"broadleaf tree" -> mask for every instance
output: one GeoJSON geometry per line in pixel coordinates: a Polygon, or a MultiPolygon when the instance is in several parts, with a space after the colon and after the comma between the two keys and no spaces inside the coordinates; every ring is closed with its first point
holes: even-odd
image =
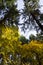
{"type": "Polygon", "coordinates": [[[18,39],[19,35],[18,32],[18,28],[17,24],[19,20],[19,11],[17,9],[17,5],[15,5],[16,0],[0,0],[0,65],[10,65],[8,64],[13,65],[14,65],[14,58],[15,50],[17,50],[18,43],[19,43],[18,39]]]}

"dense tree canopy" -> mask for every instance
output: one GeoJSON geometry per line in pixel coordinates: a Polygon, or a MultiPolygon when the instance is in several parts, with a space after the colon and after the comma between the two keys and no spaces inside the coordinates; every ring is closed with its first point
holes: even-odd
{"type": "Polygon", "coordinates": [[[15,5],[15,1],[17,0],[0,0],[0,5],[1,3],[0,8],[0,17],[1,15],[0,20],[0,26],[2,24],[6,25],[10,25],[17,24],[18,23],[19,15],[19,11],[17,9],[17,5],[15,5]]]}
{"type": "Polygon", "coordinates": [[[43,43],[42,43],[38,41],[34,40],[35,41],[31,41],[30,44],[19,45],[18,48],[21,48],[17,51],[20,55],[21,53],[21,59],[22,63],[26,64],[26,65],[30,64],[31,65],[43,65],[43,61],[42,63],[43,59],[43,50],[42,52],[43,48],[43,43]]]}
{"type": "Polygon", "coordinates": [[[0,8],[0,65],[43,65],[43,33],[42,33],[43,31],[43,24],[42,26],[43,20],[43,14],[41,14],[39,8],[38,10],[39,5],[39,3],[38,5],[39,0],[24,0],[24,8],[22,13],[23,17],[24,20],[22,24],[21,23],[20,21],[19,23],[19,15],[20,17],[19,13],[20,13],[17,9],[17,5],[15,5],[16,0],[0,0],[0,5],[1,3],[0,8]],[[36,36],[32,35],[30,35],[29,40],[24,37],[25,36],[20,36],[20,34],[18,30],[18,25],[23,25],[22,29],[23,29],[24,32],[28,27],[29,30],[29,27],[31,31],[32,27],[34,29],[38,32],[40,29],[42,34],[41,34],[37,34],[36,36]]]}

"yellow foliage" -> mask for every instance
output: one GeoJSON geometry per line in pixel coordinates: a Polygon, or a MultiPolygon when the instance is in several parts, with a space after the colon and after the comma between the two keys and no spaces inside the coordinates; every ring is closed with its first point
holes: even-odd
{"type": "Polygon", "coordinates": [[[14,27],[2,27],[1,30],[2,31],[0,41],[0,56],[2,53],[4,60],[3,62],[7,65],[7,63],[5,62],[12,63],[10,59],[10,55],[14,55],[16,50],[17,50],[18,43],[20,43],[18,39],[19,39],[18,29],[15,25],[14,27]]]}
{"type": "Polygon", "coordinates": [[[15,26],[15,28],[13,27],[9,27],[11,28],[7,27],[4,29],[2,29],[2,38],[4,38],[5,40],[5,38],[9,40],[17,40],[18,38],[18,30],[15,26]],[[15,37],[15,38],[14,39],[14,37],[15,37]]]}
{"type": "MultiPolygon", "coordinates": [[[[18,28],[17,27],[11,27],[9,28],[9,27],[4,27],[2,28],[1,38],[0,38],[0,56],[2,54],[3,55],[3,58],[4,60],[3,60],[4,64],[3,65],[5,64],[8,65],[8,63],[12,65],[17,65],[18,64],[19,65],[20,64],[20,65],[23,65],[24,63],[23,62],[25,62],[25,64],[30,64],[30,62],[32,62],[32,65],[34,63],[36,65],[39,63],[37,59],[37,54],[39,58],[41,58],[40,62],[41,61],[41,63],[43,63],[42,60],[43,59],[43,43],[39,41],[36,41],[36,40],[33,41],[33,40],[30,43],[27,44],[21,45],[23,43],[19,41],[19,33],[18,33],[18,28]],[[24,61],[24,59],[27,60],[26,62],[24,61]],[[21,62],[22,64],[20,64],[21,62]],[[11,55],[11,56],[10,56],[11,55]],[[11,57],[11,58],[10,57],[11,57]],[[21,60],[22,60],[22,61],[21,60]]],[[[42,65],[43,65],[43,64],[42,65]]]]}
{"type": "MultiPolygon", "coordinates": [[[[38,64],[36,63],[40,63],[38,61],[39,58],[40,62],[42,62],[43,56],[43,43],[42,43],[39,41],[33,40],[35,41],[31,41],[31,42],[27,44],[21,45],[18,46],[18,51],[17,51],[21,56],[22,58],[29,59],[27,62],[31,62],[30,61],[36,65],[38,64]],[[40,59],[41,57],[41,61],[40,59]],[[37,58],[38,56],[38,59],[37,58]]],[[[43,65],[43,64],[42,63],[42,65],[43,65]]]]}

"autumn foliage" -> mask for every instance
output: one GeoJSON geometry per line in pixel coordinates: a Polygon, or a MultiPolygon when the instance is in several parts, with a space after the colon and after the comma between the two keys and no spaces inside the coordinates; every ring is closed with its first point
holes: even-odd
{"type": "Polygon", "coordinates": [[[22,45],[22,43],[19,39],[20,35],[18,32],[18,28],[15,26],[13,27],[4,27],[2,28],[2,32],[0,38],[0,65],[30,65],[28,64],[33,65],[43,65],[43,42],[42,42],[35,40],[33,42],[33,40],[27,44],[28,43],[26,43],[22,45]]]}

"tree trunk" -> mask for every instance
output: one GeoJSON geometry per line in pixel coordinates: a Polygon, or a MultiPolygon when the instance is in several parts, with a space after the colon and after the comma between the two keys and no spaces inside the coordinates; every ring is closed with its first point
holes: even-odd
{"type": "Polygon", "coordinates": [[[41,30],[43,31],[43,25],[41,25],[40,21],[37,19],[33,13],[31,13],[31,14],[33,18],[36,22],[41,30]]]}

